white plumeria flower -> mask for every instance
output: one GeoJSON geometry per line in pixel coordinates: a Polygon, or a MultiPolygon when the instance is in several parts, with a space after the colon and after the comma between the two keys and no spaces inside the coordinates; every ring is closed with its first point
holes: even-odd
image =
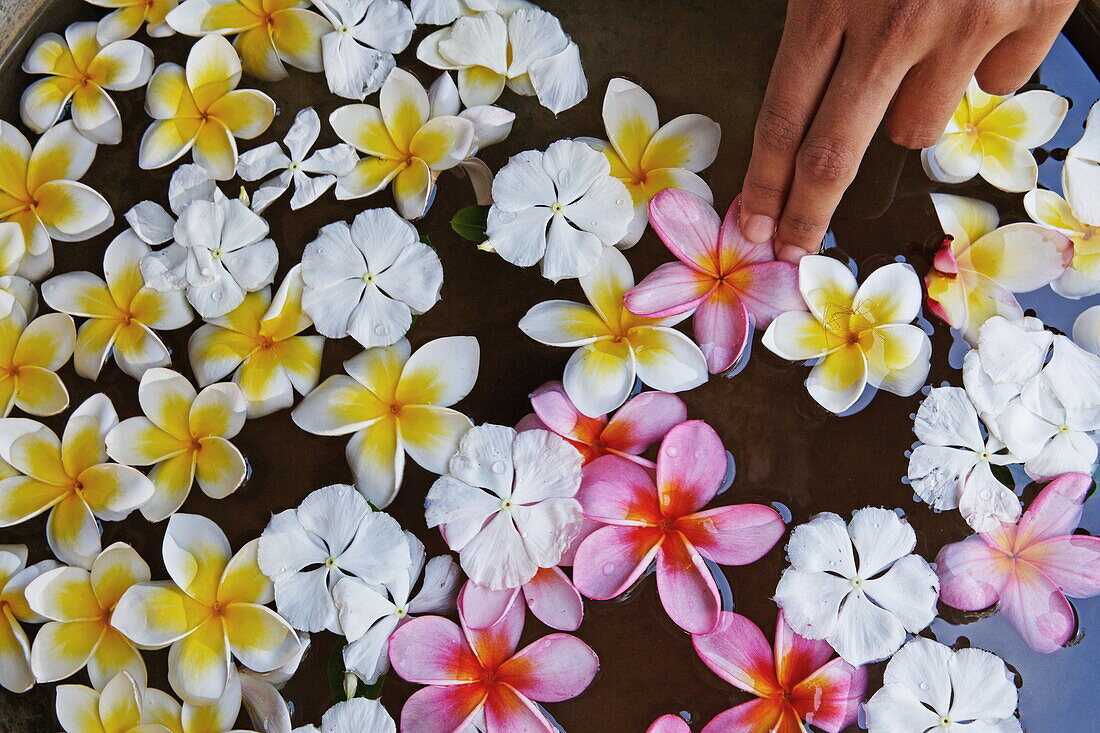
{"type": "Polygon", "coordinates": [[[563,382],[569,398],[580,411],[590,417],[605,415],[620,407],[629,396],[637,378],[657,391],[678,392],[692,389],[704,383],[708,377],[705,356],[692,339],[671,327],[689,314],[660,319],[649,319],[634,315],[623,306],[623,295],[634,286],[633,274],[624,254],[612,247],[604,247],[599,264],[579,280],[590,305],[560,300],[545,301],[531,308],[518,324],[529,337],[547,345],[577,348],[565,367],[563,382]]]}
{"type": "Polygon", "coordinates": [[[542,261],[542,275],[551,281],[588,275],[596,266],[605,247],[614,246],[626,236],[633,214],[631,196],[625,185],[611,174],[611,165],[606,156],[581,141],[561,140],[550,145],[545,152],[531,150],[516,155],[497,173],[492,186],[493,204],[488,213],[486,230],[490,246],[507,261],[521,267],[528,267],[542,261]]]}
{"type": "Polygon", "coordinates": [[[488,424],[471,428],[463,437],[446,474],[431,486],[425,501],[425,517],[429,527],[440,526],[449,547],[460,554],[460,564],[470,579],[494,590],[515,588],[530,580],[540,568],[556,567],[581,528],[581,506],[575,496],[580,486],[581,457],[577,450],[556,434],[539,429],[518,433],[510,427],[488,424]]]}
{"type": "Polygon", "coordinates": [[[396,733],[397,729],[396,724],[379,701],[360,697],[338,703],[323,714],[320,727],[308,725],[294,729],[293,733],[396,733]]]}
{"type": "Polygon", "coordinates": [[[313,4],[331,23],[335,30],[322,36],[322,49],[326,79],[331,92],[341,97],[362,101],[367,95],[377,91],[395,65],[394,55],[406,49],[416,27],[408,5],[397,0],[314,0],[313,4]]]}
{"type": "Polygon", "coordinates": [[[1018,692],[1008,668],[999,657],[979,649],[967,648],[956,651],[938,642],[924,638],[915,638],[893,656],[884,673],[884,684],[864,706],[869,733],[937,733],[945,731],[981,731],[985,733],[1021,733],[1021,723],[1014,715],[1018,700],[1018,692]]]}
{"type": "Polygon", "coordinates": [[[453,25],[433,33],[420,42],[416,56],[427,65],[440,69],[459,71],[459,86],[463,102],[468,106],[491,104],[497,100],[506,86],[519,95],[537,96],[542,105],[557,114],[576,105],[587,96],[588,89],[578,47],[564,31],[556,17],[536,6],[518,8],[507,18],[491,10],[458,18],[453,25]]]}
{"type": "MultiPolygon", "coordinates": [[[[240,711],[242,701],[247,705],[245,674],[259,676],[243,668],[230,670],[224,691],[216,700],[204,705],[196,705],[186,702],[182,705],[169,695],[156,689],[145,689],[142,693],[142,721],[144,726],[139,733],[252,733],[235,727],[240,711]]],[[[256,730],[275,731],[279,729],[271,725],[256,730]]],[[[288,713],[283,730],[290,730],[288,713]]]]}
{"type": "Polygon", "coordinates": [[[993,316],[980,328],[977,346],[966,353],[963,365],[963,383],[969,397],[988,428],[997,433],[998,420],[1010,404],[1018,400],[1025,384],[1040,373],[1046,361],[1054,336],[1046,330],[1039,319],[1027,317],[1012,322],[1002,316],[993,316]]]}
{"type": "Polygon", "coordinates": [[[1100,233],[1096,231],[1100,226],[1100,142],[1100,103],[1094,103],[1087,118],[1085,131],[1080,140],[1068,149],[1064,165],[1062,179],[1065,196],[1076,215],[1082,222],[1091,227],[1094,236],[1100,233]]]}
{"type": "Polygon", "coordinates": [[[1007,465],[1018,462],[1014,455],[1004,451],[1004,444],[992,433],[984,438],[978,415],[965,390],[957,387],[938,387],[932,389],[918,410],[914,424],[914,432],[922,444],[914,449],[909,460],[908,475],[914,489],[921,499],[937,510],[958,509],[973,530],[985,533],[999,527],[1001,522],[1015,523],[1021,513],[1021,504],[1014,492],[995,477],[991,465],[1007,465]]]}
{"type": "Polygon", "coordinates": [[[25,323],[33,319],[38,309],[38,293],[33,284],[26,278],[16,274],[25,253],[23,233],[19,224],[14,221],[0,222],[0,318],[15,317],[25,323]]]}
{"type": "Polygon", "coordinates": [[[837,514],[821,513],[793,530],[787,548],[790,561],[777,586],[775,598],[792,630],[808,639],[825,639],[849,663],[855,666],[888,658],[904,643],[907,633],[918,633],[935,619],[940,581],[926,560],[913,553],[917,540],[911,526],[889,510],[869,506],[856,512],[848,524],[837,514]]]}
{"type": "Polygon", "coordinates": [[[386,583],[405,573],[411,560],[401,527],[390,515],[372,510],[365,499],[351,486],[339,484],[322,488],[309,494],[296,509],[287,510],[273,516],[260,538],[258,560],[260,568],[274,583],[277,611],[297,629],[310,632],[327,630],[343,634],[332,594],[333,588],[342,578],[353,577],[374,585],[386,583]]]}
{"type": "Polygon", "coordinates": [[[90,4],[112,10],[98,21],[97,36],[101,43],[133,37],[145,25],[147,34],[152,38],[164,38],[172,35],[176,32],[166,21],[166,14],[178,6],[178,0],[86,0],[90,4]]]}
{"type": "MultiPolygon", "coordinates": [[[[9,691],[19,693],[29,690],[35,683],[35,677],[31,668],[31,645],[21,623],[41,623],[47,620],[31,609],[25,598],[25,590],[30,583],[42,574],[60,566],[55,560],[45,560],[27,567],[28,549],[25,545],[2,544],[0,548],[0,608],[5,609],[0,615],[0,686],[9,691]]],[[[12,477],[15,473],[10,468],[0,464],[0,479],[12,477]]]]}
{"type": "Polygon", "coordinates": [[[444,555],[425,560],[424,545],[410,532],[404,533],[412,563],[407,570],[382,585],[373,585],[356,578],[344,578],[334,586],[333,594],[343,634],[349,641],[343,652],[344,667],[370,686],[389,670],[389,639],[392,633],[415,614],[446,614],[453,610],[461,581],[461,573],[450,556],[444,555]],[[412,592],[423,574],[423,578],[417,593],[412,592]]]}
{"type": "Polygon", "coordinates": [[[439,301],[444,269],[436,252],[421,241],[416,228],[391,209],[369,209],[358,214],[350,225],[342,221],[323,226],[316,239],[306,246],[302,256],[302,275],[305,286],[303,306],[319,333],[329,338],[342,338],[349,335],[365,347],[388,346],[403,338],[411,325],[413,316],[424,313],[439,301]]]}
{"type": "Polygon", "coordinates": [[[474,14],[485,11],[493,11],[507,18],[518,9],[533,6],[526,0],[411,0],[412,13],[416,23],[431,25],[448,25],[460,17],[474,14]]]}
{"type": "Polygon", "coordinates": [[[57,687],[55,706],[58,720],[64,733],[171,733],[171,729],[158,723],[146,723],[143,703],[144,693],[143,684],[124,671],[113,677],[100,691],[81,685],[61,685],[57,687]]]}
{"type": "Polygon", "coordinates": [[[344,143],[309,154],[321,131],[320,117],[311,106],[299,111],[281,146],[277,143],[270,143],[242,154],[238,162],[238,175],[245,181],[255,181],[279,170],[279,174],[267,180],[251,197],[251,210],[260,214],[294,184],[294,190],[290,204],[292,209],[297,210],[314,202],[336,183],[337,178],[350,172],[358,162],[358,156],[352,147],[344,143]]]}
{"type": "Polygon", "coordinates": [[[1089,308],[1082,312],[1075,320],[1072,330],[1072,337],[1078,346],[1091,353],[1100,355],[1100,304],[1089,308]]]}

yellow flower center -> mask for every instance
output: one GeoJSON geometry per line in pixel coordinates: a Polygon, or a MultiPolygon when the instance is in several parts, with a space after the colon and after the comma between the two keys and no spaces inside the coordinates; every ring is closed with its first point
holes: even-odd
{"type": "Polygon", "coordinates": [[[980,131],[977,125],[973,124],[968,124],[964,131],[967,135],[972,136],[976,136],[980,134],[980,131]]]}
{"type": "Polygon", "coordinates": [[[269,350],[273,349],[275,345],[275,341],[269,336],[264,335],[260,335],[257,340],[258,344],[258,348],[262,350],[269,350]]]}
{"type": "Polygon", "coordinates": [[[551,208],[554,214],[560,214],[563,212],[564,208],[562,204],[555,202],[551,208]]]}
{"type": "Polygon", "coordinates": [[[367,272],[362,277],[363,281],[368,284],[373,283],[375,278],[373,273],[367,272]]]}

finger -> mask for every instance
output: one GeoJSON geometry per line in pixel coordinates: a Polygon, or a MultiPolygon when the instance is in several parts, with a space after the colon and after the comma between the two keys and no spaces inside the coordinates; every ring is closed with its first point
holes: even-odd
{"type": "Polygon", "coordinates": [[[787,20],[754,132],[753,150],[742,189],[741,228],[747,238],[755,242],[764,242],[773,237],[794,171],[796,153],[827,85],[840,48],[840,24],[832,22],[828,15],[837,12],[832,4],[827,4],[813,17],[807,9],[815,9],[806,3],[790,2],[787,20]]]}
{"type": "Polygon", "coordinates": [[[887,130],[892,141],[898,145],[912,149],[920,149],[934,145],[943,134],[953,114],[957,110],[976,67],[981,59],[981,54],[960,60],[956,51],[936,54],[920,62],[906,74],[890,107],[887,120],[887,130]]]}
{"type": "Polygon", "coordinates": [[[1044,10],[1039,18],[1029,18],[1028,25],[1007,35],[989,51],[976,70],[975,75],[982,90],[990,94],[1003,95],[1014,93],[1029,80],[1049,51],[1076,4],[1057,0],[1052,0],[1044,5],[1044,10]]]}

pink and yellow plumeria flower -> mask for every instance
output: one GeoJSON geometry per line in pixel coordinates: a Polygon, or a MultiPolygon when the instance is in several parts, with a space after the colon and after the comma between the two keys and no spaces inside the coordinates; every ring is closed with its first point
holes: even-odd
{"type": "Polygon", "coordinates": [[[211,320],[192,334],[188,347],[191,365],[200,386],[205,386],[232,373],[234,382],[240,387],[248,404],[247,413],[249,418],[259,417],[292,406],[295,392],[305,395],[318,385],[324,337],[319,335],[299,335],[313,324],[302,308],[303,284],[299,265],[290,270],[272,299],[270,288],[246,294],[244,302],[236,309],[225,316],[211,320]]]}
{"type": "Polygon", "coordinates": [[[772,241],[754,245],[741,234],[739,222],[740,197],[735,198],[722,222],[708,201],[691,192],[669,189],[657,194],[649,204],[649,217],[655,231],[678,261],[661,265],[624,296],[624,304],[632,313],[654,319],[693,312],[695,339],[706,356],[709,371],[716,374],[730,369],[745,350],[753,327],[764,329],[781,313],[806,309],[799,292],[797,266],[774,260],[772,241]]]}
{"type": "Polygon", "coordinates": [[[858,289],[855,275],[837,260],[820,254],[802,258],[799,264],[799,288],[810,312],[794,311],[779,315],[764,334],[763,344],[778,356],[795,361],[820,359],[805,382],[811,397],[826,409],[839,414],[853,406],[869,385],[906,397],[913,394],[922,386],[929,371],[931,346],[928,335],[912,322],[920,313],[921,291],[919,278],[908,264],[892,263],[875,270],[858,289]]]}
{"type": "Polygon", "coordinates": [[[86,0],[90,4],[113,10],[98,21],[97,38],[103,43],[129,38],[136,34],[145,23],[147,35],[153,38],[161,38],[173,35],[174,31],[166,22],[166,15],[177,6],[179,0],[86,0]]]}
{"type": "Polygon", "coordinates": [[[242,73],[241,63],[233,46],[220,35],[207,35],[191,46],[185,68],[173,63],[161,64],[151,77],[146,95],[146,111],[155,120],[143,135],[139,155],[139,166],[144,169],[155,169],[169,165],[191,150],[195,161],[215,180],[227,180],[235,174],[238,156],[236,139],[253,139],[267,130],[275,116],[276,103],[264,93],[249,89],[237,89],[242,73]]]}
{"type": "Polygon", "coordinates": [[[96,394],[71,413],[61,439],[46,426],[29,419],[11,418],[0,420],[0,457],[21,474],[0,481],[0,528],[17,524],[49,511],[46,533],[49,546],[57,557],[68,564],[88,568],[101,550],[101,531],[97,520],[120,521],[153,497],[153,486],[148,478],[133,468],[112,463],[103,448],[106,433],[118,422],[115,409],[106,395],[96,394]]]}
{"type": "MultiPolygon", "coordinates": [[[[28,550],[25,545],[0,545],[0,687],[13,692],[25,692],[35,684],[35,678],[30,665],[31,644],[22,628],[21,623],[42,623],[45,619],[33,611],[26,602],[25,589],[40,574],[59,566],[55,560],[45,560],[27,567],[28,550]]],[[[0,462],[0,479],[10,477],[11,471],[0,462]]]]}
{"type": "Polygon", "coordinates": [[[1047,143],[1058,130],[1069,108],[1067,100],[1049,91],[1037,90],[1003,96],[990,95],[981,90],[976,79],[972,79],[966,92],[939,141],[933,146],[922,151],[922,161],[929,177],[936,181],[947,183],[959,183],[967,181],[978,175],[997,188],[1010,192],[1026,192],[1036,187],[1039,166],[1029,150],[1047,143]]]}
{"type": "Polygon", "coordinates": [[[542,637],[516,653],[524,625],[525,606],[516,603],[498,623],[486,629],[472,629],[464,620],[462,627],[441,616],[420,616],[402,626],[390,637],[390,658],[393,669],[407,681],[428,685],[408,698],[401,712],[402,733],[428,733],[464,730],[483,715],[487,731],[551,731],[555,729],[534,703],[560,702],[578,696],[591,682],[599,668],[599,660],[591,648],[574,636],[558,633],[542,637]]]}
{"type": "Polygon", "coordinates": [[[240,432],[246,418],[246,403],[242,390],[230,382],[210,385],[198,392],[185,377],[169,369],[155,368],[147,371],[139,383],[138,400],[145,415],[124,420],[106,436],[106,450],[115,460],[129,466],[154,466],[149,475],[155,486],[155,495],[140,509],[148,521],[161,521],[177,511],[184,503],[196,479],[202,492],[214,499],[224,498],[240,487],[247,475],[247,465],[239,450],[229,441],[240,432]]]}
{"type": "Polygon", "coordinates": [[[976,343],[980,326],[993,315],[1001,315],[1012,321],[1023,317],[1023,311],[1012,294],[1032,291],[1051,283],[1063,273],[1073,254],[1072,244],[1065,234],[1037,224],[1015,222],[998,228],[999,214],[993,205],[979,200],[948,194],[931,194],[933,205],[946,236],[925,279],[929,309],[958,331],[971,343],[976,343]]]}
{"type": "Polygon", "coordinates": [[[23,232],[23,252],[17,274],[37,280],[53,268],[52,241],[82,241],[93,237],[108,229],[114,222],[113,210],[101,195],[86,185],[77,182],[87,171],[94,159],[97,145],[81,135],[71,120],[62,122],[48,129],[33,146],[18,129],[0,120],[0,222],[16,222],[23,232]]]}
{"type": "Polygon", "coordinates": [[[999,528],[944,547],[936,558],[937,569],[941,582],[940,599],[949,606],[967,611],[983,610],[996,604],[1032,650],[1043,654],[1055,651],[1070,641],[1076,629],[1076,614],[1067,597],[1084,598],[1100,595],[1100,537],[1075,534],[1092,481],[1087,474],[1066,474],[1049,483],[1033,501],[1016,524],[1002,523],[999,528]]]}
{"type": "Polygon", "coordinates": [[[396,67],[390,73],[379,92],[379,106],[353,104],[338,108],[330,117],[330,124],[342,140],[367,156],[347,175],[339,179],[336,190],[337,199],[349,199],[372,195],[393,182],[393,192],[398,211],[407,219],[416,219],[424,214],[431,202],[439,172],[458,166],[475,152],[475,124],[469,120],[455,115],[434,115],[429,94],[413,75],[396,67]]]}
{"type": "Polygon", "coordinates": [[[470,629],[486,629],[500,622],[516,605],[528,607],[533,615],[544,624],[559,631],[574,631],[582,624],[584,612],[583,600],[570,579],[558,566],[546,568],[540,567],[530,580],[520,586],[503,590],[492,590],[487,586],[468,580],[461,590],[458,601],[462,609],[464,622],[470,629]]]}
{"type": "Polygon", "coordinates": [[[64,36],[49,32],[38,38],[31,47],[21,67],[25,73],[47,75],[31,85],[23,92],[20,107],[22,121],[34,132],[41,133],[55,124],[69,104],[74,124],[81,133],[95,144],[117,145],[122,140],[122,121],[119,111],[108,91],[128,91],[145,85],[153,71],[153,53],[147,46],[132,40],[118,40],[103,45],[97,38],[97,24],[93,22],[78,22],[68,26],[64,36]]]}
{"type": "Polygon", "coordinates": [[[392,346],[368,349],[343,364],[347,374],[331,376],[304,398],[292,414],[295,423],[305,431],[318,435],[352,435],[345,452],[355,477],[356,488],[375,506],[382,509],[393,501],[402,483],[406,452],[415,462],[433,473],[444,474],[463,434],[473,425],[469,418],[450,407],[468,395],[476,382],[480,361],[480,346],[474,337],[446,337],[429,342],[413,353],[407,340],[403,339],[392,346]]]}
{"type": "Polygon", "coordinates": [[[619,250],[606,246],[596,267],[579,281],[590,305],[560,300],[545,301],[532,307],[518,325],[528,336],[544,344],[563,347],[578,347],[567,363],[563,379],[564,388],[573,404],[588,417],[604,415],[620,407],[630,395],[637,378],[654,389],[669,392],[679,392],[695,388],[708,379],[705,356],[691,339],[671,327],[687,315],[658,319],[641,318],[627,310],[623,302],[624,295],[635,285],[630,264],[619,250]]]}
{"type": "Polygon", "coordinates": [[[854,667],[837,656],[827,641],[805,639],[794,632],[785,621],[781,610],[778,615],[773,649],[757,625],[742,615],[723,611],[719,625],[709,633],[693,637],[695,650],[705,664],[718,675],[737,688],[756,696],[755,700],[735,706],[715,717],[704,729],[704,733],[722,733],[727,730],[742,733],[805,733],[808,724],[827,733],[836,733],[856,723],[857,712],[867,686],[867,674],[864,667],[854,667]]]}
{"type": "Polygon", "coordinates": [[[57,687],[56,706],[57,717],[65,733],[170,733],[169,729],[158,723],[145,723],[143,709],[143,686],[127,672],[121,672],[107,683],[101,691],[80,685],[62,685],[57,687]]]}
{"type": "Polygon", "coordinates": [[[675,623],[692,634],[708,633],[719,623],[722,599],[706,560],[725,565],[744,565],[757,561],[771,549],[784,532],[784,523],[774,508],[750,503],[702,510],[715,497],[727,473],[727,454],[715,430],[701,421],[688,421],[673,428],[662,441],[655,472],[617,456],[603,456],[585,467],[579,498],[586,518],[605,524],[582,541],[574,558],[574,582],[583,595],[602,601],[619,596],[635,583],[656,559],[658,588],[663,607],[675,623]]]}
{"type": "Polygon", "coordinates": [[[69,403],[69,396],[62,379],[55,373],[72,357],[76,341],[76,328],[70,315],[59,313],[45,314],[26,324],[20,311],[14,311],[0,321],[0,417],[7,417],[15,406],[25,413],[40,416],[54,415],[65,409],[69,403]]]}
{"type": "Polygon", "coordinates": [[[37,633],[32,648],[31,661],[36,680],[50,683],[69,677],[86,666],[94,689],[102,690],[119,672],[127,672],[143,687],[147,679],[146,668],[139,651],[111,623],[112,614],[123,593],[134,584],[150,580],[150,568],[131,546],[118,541],[102,551],[92,562],[90,570],[80,567],[61,567],[42,574],[27,587],[26,596],[29,606],[48,621],[37,633]]]}
{"type": "Polygon", "coordinates": [[[207,34],[236,35],[234,46],[242,61],[244,70],[251,75],[264,81],[276,81],[287,77],[285,63],[308,72],[323,72],[322,37],[333,30],[330,22],[317,13],[306,9],[310,4],[307,0],[186,0],[168,14],[167,20],[171,27],[184,35],[203,36],[207,34]]]}
{"type": "Polygon", "coordinates": [[[708,185],[697,174],[712,164],[717,156],[722,130],[715,121],[701,114],[684,114],[660,126],[656,102],[642,87],[626,79],[614,78],[608,84],[603,104],[603,120],[610,143],[600,140],[585,140],[605,153],[611,165],[611,174],[623,182],[631,194],[634,205],[634,216],[626,236],[619,246],[628,246],[636,244],[645,230],[649,217],[648,204],[658,192],[671,188],[689,191],[704,199],[708,204],[713,202],[713,195],[708,185]]]}
{"type": "Polygon", "coordinates": [[[175,330],[188,324],[195,318],[183,292],[154,290],[146,285],[140,266],[141,260],[152,251],[131,229],[114,238],[104,253],[103,278],[89,272],[69,272],[54,277],[42,284],[42,296],[48,305],[58,311],[86,319],[77,333],[74,354],[74,364],[78,375],[96,381],[108,357],[112,354],[121,371],[139,380],[149,368],[170,365],[171,354],[154,330],[175,330]]]}
{"type": "Polygon", "coordinates": [[[234,554],[222,530],[213,521],[197,515],[177,514],[168,521],[163,544],[163,561],[172,582],[137,583],[124,593],[115,610],[112,624],[136,644],[146,648],[172,647],[169,653],[169,682],[184,701],[196,705],[215,703],[223,694],[233,672],[233,658],[253,670],[264,673],[281,667],[299,651],[300,641],[292,628],[281,616],[265,606],[275,598],[272,583],[258,568],[256,557],[258,538],[249,542],[234,554]]]}

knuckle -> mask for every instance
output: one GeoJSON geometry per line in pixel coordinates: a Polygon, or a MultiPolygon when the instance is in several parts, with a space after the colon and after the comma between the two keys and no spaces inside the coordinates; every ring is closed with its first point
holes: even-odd
{"type": "Polygon", "coordinates": [[[792,213],[784,215],[781,223],[782,239],[788,242],[801,245],[817,243],[823,238],[828,226],[828,221],[818,217],[792,213]]]}
{"type": "Polygon", "coordinates": [[[802,127],[798,121],[798,117],[780,105],[766,103],[761,110],[757,123],[755,132],[758,143],[764,146],[771,151],[782,154],[790,154],[796,151],[801,141],[802,135],[802,127]]]}
{"type": "Polygon", "coordinates": [[[912,150],[917,150],[933,146],[937,143],[940,137],[940,133],[927,128],[897,127],[891,126],[888,131],[891,141],[897,145],[912,150]]]}
{"type": "Polygon", "coordinates": [[[878,32],[883,40],[888,43],[898,42],[908,38],[918,23],[924,16],[924,0],[909,0],[905,1],[888,3],[879,22],[878,32]]]}
{"type": "Polygon", "coordinates": [[[857,165],[856,157],[849,147],[836,140],[827,138],[808,138],[799,150],[797,165],[799,172],[819,183],[831,184],[849,180],[854,176],[857,165]]]}
{"type": "Polygon", "coordinates": [[[745,180],[743,193],[748,198],[758,202],[771,203],[781,202],[785,197],[786,191],[783,187],[775,185],[750,177],[745,180]]]}

